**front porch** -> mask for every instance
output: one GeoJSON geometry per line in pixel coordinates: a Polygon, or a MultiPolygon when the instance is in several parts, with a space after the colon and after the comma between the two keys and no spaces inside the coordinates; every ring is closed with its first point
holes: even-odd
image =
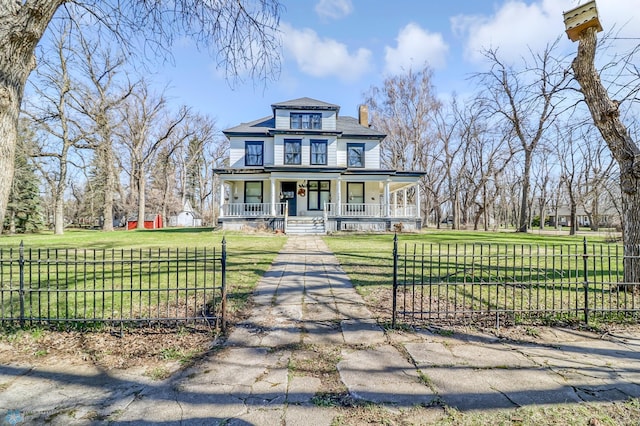
{"type": "Polygon", "coordinates": [[[421,224],[417,206],[413,205],[383,205],[359,203],[326,203],[322,211],[316,212],[305,211],[302,215],[290,216],[288,210],[288,203],[231,203],[223,205],[221,210],[222,214],[219,221],[223,228],[228,230],[267,229],[275,231],[281,231],[288,234],[309,233],[315,234],[342,231],[376,231],[380,232],[392,230],[416,230],[420,228],[421,224]]]}
{"type": "Polygon", "coordinates": [[[412,230],[419,229],[421,225],[419,205],[420,197],[417,189],[418,175],[393,171],[364,172],[334,171],[310,172],[305,173],[287,171],[220,174],[221,190],[220,210],[218,222],[224,229],[239,230],[255,228],[292,233],[294,228],[314,229],[312,233],[326,233],[340,231],[385,231],[397,229],[412,230]]]}

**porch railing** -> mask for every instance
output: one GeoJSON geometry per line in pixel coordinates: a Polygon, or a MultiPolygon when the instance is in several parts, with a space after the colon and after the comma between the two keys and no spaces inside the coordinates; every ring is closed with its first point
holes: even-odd
{"type": "Polygon", "coordinates": [[[329,217],[387,217],[407,217],[414,218],[418,217],[416,206],[389,206],[389,215],[385,206],[377,204],[357,203],[344,203],[340,204],[336,203],[327,203],[325,206],[325,214],[329,217]]]}
{"type": "Polygon", "coordinates": [[[391,217],[409,217],[414,218],[418,217],[417,211],[417,207],[412,205],[404,206],[392,207],[390,213],[391,217]]]}
{"type": "Polygon", "coordinates": [[[249,217],[272,216],[275,211],[275,217],[284,217],[288,203],[276,203],[272,205],[271,203],[229,203],[222,206],[222,213],[223,217],[249,217]],[[273,210],[271,206],[275,207],[273,210]]]}

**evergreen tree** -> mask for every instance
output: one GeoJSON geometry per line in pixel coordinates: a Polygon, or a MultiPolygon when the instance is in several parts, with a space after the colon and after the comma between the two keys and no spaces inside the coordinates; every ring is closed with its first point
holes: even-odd
{"type": "Polygon", "coordinates": [[[29,156],[31,149],[35,143],[35,135],[22,120],[19,130],[14,167],[15,171],[14,178],[12,183],[4,226],[5,230],[11,233],[19,233],[34,232],[44,227],[41,211],[41,200],[39,192],[39,181],[36,175],[34,166],[29,156]]]}

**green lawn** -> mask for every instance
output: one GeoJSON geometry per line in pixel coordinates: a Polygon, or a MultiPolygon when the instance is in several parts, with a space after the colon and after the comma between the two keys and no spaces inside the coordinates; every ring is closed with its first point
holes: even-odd
{"type": "MultiPolygon", "coordinates": [[[[254,287],[286,240],[286,237],[267,234],[224,233],[203,228],[191,229],[174,229],[106,232],[81,230],[67,230],[64,235],[57,236],[50,233],[0,236],[0,259],[16,258],[21,243],[32,258],[41,259],[57,256],[57,262],[30,262],[27,276],[30,283],[30,291],[27,296],[31,311],[37,310],[36,316],[83,318],[101,317],[106,313],[116,318],[123,313],[135,316],[143,316],[156,309],[151,315],[159,315],[158,311],[179,315],[175,300],[193,298],[192,309],[200,309],[202,302],[195,302],[195,293],[185,289],[185,296],[159,290],[171,286],[191,287],[204,280],[218,280],[216,286],[220,285],[219,266],[194,265],[197,269],[188,269],[184,265],[159,261],[152,264],[134,263],[125,271],[127,263],[119,267],[119,272],[112,272],[109,262],[100,262],[103,254],[122,259],[123,254],[136,258],[160,258],[170,253],[191,258],[206,249],[210,253],[214,248],[219,256],[223,238],[227,241],[227,266],[228,312],[232,315],[244,307],[254,287]],[[65,269],[66,258],[76,260],[88,258],[87,262],[65,269]],[[123,285],[132,291],[115,295],[112,291],[120,291],[123,285]],[[43,288],[56,290],[43,293],[43,288]]],[[[0,269],[0,279],[6,291],[10,279],[14,288],[18,282],[16,263],[11,270],[6,265],[0,269]]],[[[17,301],[7,299],[8,293],[4,293],[0,308],[17,310],[17,301]]]]}
{"type": "MultiPolygon", "coordinates": [[[[475,312],[480,311],[487,321],[496,321],[496,312],[517,312],[509,318],[518,321],[534,310],[543,321],[563,320],[566,316],[583,318],[581,307],[585,292],[584,279],[583,236],[549,236],[508,232],[432,231],[428,232],[398,234],[398,281],[400,285],[399,310],[412,313],[406,319],[412,321],[416,316],[425,321],[475,316],[475,312]]],[[[358,290],[374,309],[379,307],[378,317],[388,321],[391,315],[393,272],[393,234],[337,234],[324,238],[358,290]]],[[[621,246],[614,243],[607,243],[604,236],[588,236],[587,287],[590,315],[594,312],[606,317],[609,308],[637,310],[640,306],[640,300],[631,293],[612,290],[622,277],[621,246]]]]}

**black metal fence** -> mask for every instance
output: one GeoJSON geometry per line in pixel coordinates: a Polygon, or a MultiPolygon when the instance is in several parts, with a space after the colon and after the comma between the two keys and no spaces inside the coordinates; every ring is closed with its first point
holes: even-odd
{"type": "Polygon", "coordinates": [[[25,248],[22,243],[19,248],[0,249],[0,324],[65,324],[77,323],[90,324],[117,324],[172,325],[199,323],[222,329],[226,328],[226,243],[223,239],[221,249],[131,249],[127,250],[77,249],[39,249],[25,248]]]}
{"type": "Polygon", "coordinates": [[[524,323],[550,323],[598,320],[607,321],[637,320],[640,315],[640,284],[624,283],[624,265],[640,262],[639,256],[624,255],[621,245],[592,244],[560,245],[457,244],[406,244],[400,248],[396,237],[394,244],[393,305],[393,322],[420,323],[505,325],[524,323]]]}

